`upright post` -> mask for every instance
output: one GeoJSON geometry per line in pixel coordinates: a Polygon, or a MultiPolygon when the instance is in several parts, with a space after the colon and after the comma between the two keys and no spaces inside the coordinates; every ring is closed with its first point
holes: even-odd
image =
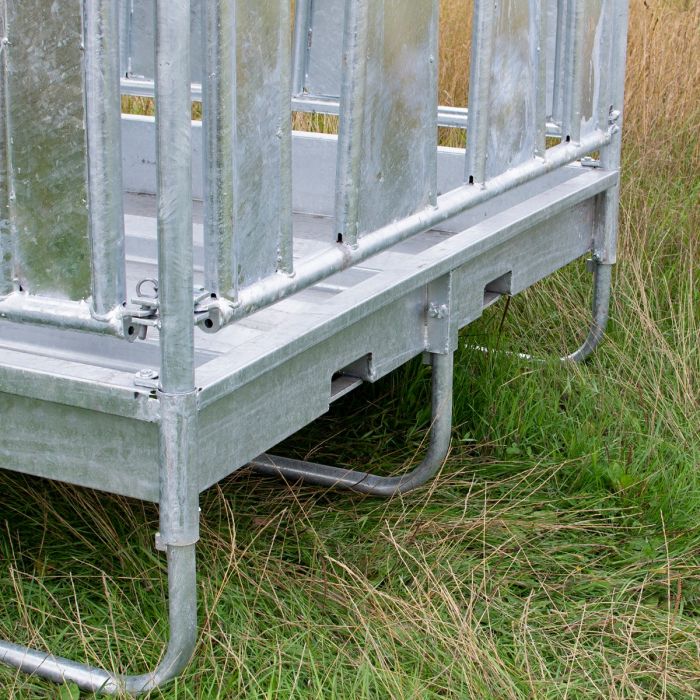
{"type": "Polygon", "coordinates": [[[169,668],[164,669],[168,674],[180,672],[189,659],[197,633],[195,546],[199,536],[198,489],[194,472],[197,428],[197,411],[194,375],[192,189],[190,60],[191,50],[190,21],[190,0],[156,0],[156,97],[159,296],[161,365],[159,397],[161,409],[160,436],[160,545],[167,552],[169,568],[171,643],[168,649],[169,668]]]}
{"type": "Polygon", "coordinates": [[[111,0],[88,0],[83,3],[85,99],[86,117],[89,217],[92,275],[92,307],[95,315],[104,316],[125,301],[125,250],[121,153],[120,64],[120,4],[111,0]]]}

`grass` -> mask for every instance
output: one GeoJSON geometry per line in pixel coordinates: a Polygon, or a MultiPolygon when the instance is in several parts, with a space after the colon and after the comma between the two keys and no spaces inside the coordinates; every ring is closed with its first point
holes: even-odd
{"type": "MultiPolygon", "coordinates": [[[[526,365],[506,355],[488,356],[468,350],[474,342],[554,356],[574,345],[587,321],[588,275],[576,264],[511,302],[507,316],[497,306],[463,333],[458,354],[453,448],[438,480],[417,494],[389,502],[284,485],[239,474],[203,495],[199,585],[201,633],[195,658],[183,677],[152,698],[691,698],[700,696],[700,246],[700,8],[694,1],[632,0],[620,248],[610,335],[586,366],[526,365]]],[[[165,573],[163,559],[152,550],[157,510],[140,503],[2,472],[0,505],[5,533],[0,540],[0,636],[131,673],[155,664],[162,650],[165,573]]],[[[285,444],[286,452],[329,462],[391,470],[418,457],[428,420],[429,376],[414,362],[376,385],[363,388],[285,444]]],[[[466,93],[465,76],[454,68],[466,52],[455,29],[464,10],[455,0],[446,5],[442,89],[458,103],[466,93]]],[[[1,669],[0,696],[11,698],[57,698],[54,685],[1,669]]]]}

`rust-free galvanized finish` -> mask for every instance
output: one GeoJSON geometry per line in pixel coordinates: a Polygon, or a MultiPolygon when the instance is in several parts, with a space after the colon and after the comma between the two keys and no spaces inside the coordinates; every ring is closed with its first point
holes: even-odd
{"type": "Polygon", "coordinates": [[[87,147],[90,154],[88,161],[88,195],[92,272],[92,308],[96,315],[104,317],[126,301],[125,274],[125,249],[121,141],[119,69],[120,53],[119,20],[119,5],[113,0],[91,0],[83,3],[84,59],[87,147]]]}
{"type": "Polygon", "coordinates": [[[359,237],[391,222],[417,212],[435,203],[437,170],[435,145],[437,132],[437,0],[432,0],[408,5],[400,0],[362,0],[356,3],[349,3],[346,15],[343,64],[345,68],[341,100],[338,165],[336,228],[347,244],[353,246],[359,237]]]}
{"type": "Polygon", "coordinates": [[[90,294],[91,284],[86,171],[87,166],[83,80],[81,0],[58,0],[48,4],[42,0],[5,0],[5,39],[2,50],[5,55],[5,79],[6,133],[2,143],[4,158],[9,165],[10,210],[11,224],[15,231],[15,248],[14,273],[20,285],[34,294],[74,300],[86,299],[90,294]]]}
{"type": "Polygon", "coordinates": [[[288,273],[292,271],[291,146],[291,53],[289,3],[285,0],[269,2],[223,0],[205,7],[206,80],[204,85],[205,175],[205,219],[206,285],[212,291],[235,299],[239,289],[278,271],[288,273]]]}
{"type": "Polygon", "coordinates": [[[449,447],[452,362],[458,331],[502,295],[514,295],[590,251],[594,260],[593,319],[584,345],[563,359],[580,362],[599,344],[607,321],[616,238],[627,9],[626,0],[476,0],[469,110],[437,108],[437,1],[406,4],[400,0],[299,0],[296,5],[296,38],[292,52],[288,1],[218,0],[58,0],[51,4],[0,0],[0,343],[0,400],[3,406],[0,466],[160,503],[158,546],[168,557],[170,639],[161,663],[152,673],[128,677],[1,641],[0,660],[32,673],[101,693],[143,693],[181,672],[196,643],[195,544],[199,536],[198,494],[327,411],[329,404],[365,381],[374,381],[422,352],[432,356],[434,423],[427,457],[414,472],[388,478],[265,456],[259,468],[291,478],[389,496],[413,489],[438,470],[449,447]],[[340,135],[291,133],[291,107],[340,114],[340,135]],[[157,97],[157,117],[119,117],[118,72],[124,89],[157,97]],[[436,124],[467,128],[468,149],[436,148],[436,124]],[[191,97],[203,97],[204,124],[191,121],[191,97]],[[562,141],[545,148],[545,133],[562,141]],[[130,346],[118,338],[142,338],[130,346]]]}

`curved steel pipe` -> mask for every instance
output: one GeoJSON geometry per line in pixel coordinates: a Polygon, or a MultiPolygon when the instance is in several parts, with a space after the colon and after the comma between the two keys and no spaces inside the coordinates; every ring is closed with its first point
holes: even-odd
{"type": "Polygon", "coordinates": [[[561,358],[562,362],[574,362],[579,363],[585,361],[597,347],[603,339],[609,318],[609,307],[611,296],[612,265],[596,262],[594,274],[593,309],[593,318],[588,335],[583,344],[574,352],[561,358]]]}
{"type": "Polygon", "coordinates": [[[134,695],[146,692],[179,674],[184,668],[192,655],[197,637],[195,544],[183,547],[168,547],[170,640],[164,657],[153,672],[136,676],[117,676],[105,670],[59,657],[10,642],[0,641],[0,661],[24,672],[36,675],[57,683],[75,683],[81,690],[107,694],[128,693],[134,695]]]}
{"type": "Polygon", "coordinates": [[[263,455],[250,463],[255,471],[262,474],[280,476],[291,482],[301,482],[329,487],[339,487],[356,492],[386,497],[391,497],[409,492],[424,484],[438,471],[448,452],[450,445],[452,420],[453,370],[453,352],[445,355],[432,354],[432,421],[428,451],[421,463],[409,473],[400,476],[386,477],[363,472],[268,455],[263,455]]]}

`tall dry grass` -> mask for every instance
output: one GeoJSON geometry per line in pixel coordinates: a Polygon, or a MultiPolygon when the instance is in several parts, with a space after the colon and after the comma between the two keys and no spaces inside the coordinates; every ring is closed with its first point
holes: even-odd
{"type": "MultiPolygon", "coordinates": [[[[241,475],[203,495],[200,555],[201,633],[196,657],[180,681],[152,695],[165,698],[267,697],[346,698],[700,698],[700,555],[699,402],[700,260],[698,201],[700,197],[700,2],[673,0],[632,0],[626,109],[620,249],[610,335],[589,368],[531,367],[459,352],[453,451],[438,481],[402,502],[346,497],[241,475]]],[[[2,561],[0,636],[133,672],[154,666],[168,627],[163,615],[166,571],[151,546],[158,515],[153,507],[72,488],[1,474],[0,495],[7,533],[0,541],[2,561]]],[[[411,368],[377,389],[375,404],[341,404],[333,419],[297,438],[292,448],[321,461],[390,469],[417,456],[427,419],[414,419],[428,398],[426,376],[411,368]]],[[[514,347],[539,340],[543,349],[569,339],[586,324],[589,278],[568,271],[513,302],[506,330],[514,347]]],[[[469,1],[442,0],[441,103],[465,104],[468,79],[469,1]]],[[[0,668],[0,698],[57,698],[55,686],[0,668]]]]}

